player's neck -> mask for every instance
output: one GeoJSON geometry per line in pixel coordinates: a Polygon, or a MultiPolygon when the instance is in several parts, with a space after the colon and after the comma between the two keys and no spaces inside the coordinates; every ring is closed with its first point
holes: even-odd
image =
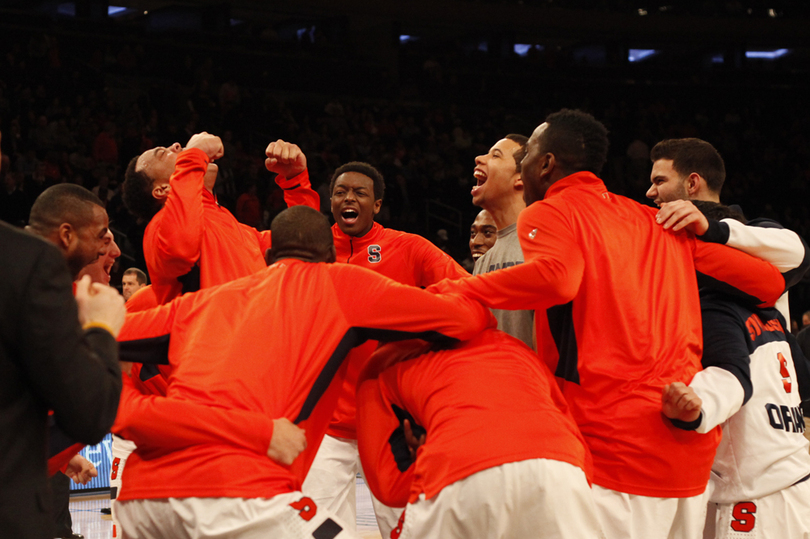
{"type": "Polygon", "coordinates": [[[518,217],[521,211],[526,207],[521,195],[516,197],[511,197],[489,207],[484,208],[489,212],[498,230],[502,230],[507,227],[517,222],[518,217]]]}

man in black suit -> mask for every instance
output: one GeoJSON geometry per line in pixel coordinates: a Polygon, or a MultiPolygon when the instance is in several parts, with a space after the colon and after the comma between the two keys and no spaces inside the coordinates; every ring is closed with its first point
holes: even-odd
{"type": "Polygon", "coordinates": [[[81,266],[94,260],[102,253],[106,228],[106,212],[99,207],[92,194],[80,187],[60,183],[45,199],[38,217],[32,208],[32,228],[44,237],[54,238],[63,255],[46,241],[0,223],[0,537],[45,539],[54,537],[46,464],[48,456],[47,430],[48,410],[53,410],[55,421],[62,431],[78,442],[93,444],[99,442],[109,430],[115,418],[121,385],[115,338],[124,320],[123,300],[114,289],[91,283],[88,276],[77,283],[75,300],[71,290],[72,281],[81,266]]]}

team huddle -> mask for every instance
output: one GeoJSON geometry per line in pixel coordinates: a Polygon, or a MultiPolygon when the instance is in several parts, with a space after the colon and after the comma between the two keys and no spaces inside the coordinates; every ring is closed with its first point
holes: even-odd
{"type": "Polygon", "coordinates": [[[350,162],[336,169],[329,185],[333,225],[319,212],[319,198],[310,186],[305,155],[293,144],[279,140],[268,145],[266,162],[289,205],[264,233],[239,223],[212,194],[223,142],[208,133],[195,134],[185,146],[157,147],[133,159],[126,172],[124,199],[131,212],[146,221],[144,252],[151,285],[132,294],[119,338],[120,359],[129,366],[113,431],[116,478],[113,513],[117,533],[126,538],[193,537],[355,538],[355,475],[364,474],[383,538],[702,538],[810,538],[810,462],[801,405],[810,395],[810,369],[789,333],[786,290],[801,279],[810,264],[803,240],[771,221],[750,221],[718,202],[725,172],[721,157],[708,143],[695,139],[666,140],[654,147],[650,196],[660,208],[644,206],[608,191],[599,176],[607,157],[608,135],[603,125],[583,111],[562,110],[549,116],[529,138],[509,134],[476,159],[472,199],[483,210],[472,226],[470,245],[476,261],[473,275],[423,237],[386,228],[375,222],[386,190],[382,175],[370,163],[350,162]]]}

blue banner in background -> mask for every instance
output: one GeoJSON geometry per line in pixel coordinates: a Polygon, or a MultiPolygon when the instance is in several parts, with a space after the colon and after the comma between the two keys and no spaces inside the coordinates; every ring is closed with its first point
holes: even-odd
{"type": "Polygon", "coordinates": [[[93,489],[108,489],[110,486],[110,474],[112,458],[111,451],[112,435],[108,433],[98,445],[84,447],[79,453],[92,463],[97,468],[98,476],[94,478],[86,485],[77,484],[72,481],[70,483],[72,491],[81,491],[93,489]]]}

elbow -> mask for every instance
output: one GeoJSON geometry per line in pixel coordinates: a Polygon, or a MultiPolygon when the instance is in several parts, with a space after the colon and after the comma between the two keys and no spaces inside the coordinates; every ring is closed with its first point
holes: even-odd
{"type": "Polygon", "coordinates": [[[776,274],[769,282],[769,286],[763,290],[760,298],[762,302],[757,306],[764,308],[773,307],[782,295],[786,292],[787,288],[784,277],[780,274],[776,274]]]}

